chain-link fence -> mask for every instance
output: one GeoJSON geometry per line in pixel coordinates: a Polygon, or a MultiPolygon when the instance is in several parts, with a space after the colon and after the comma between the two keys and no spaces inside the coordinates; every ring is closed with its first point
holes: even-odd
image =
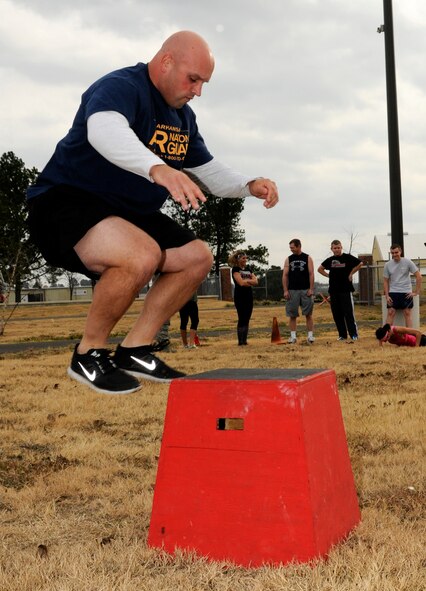
{"type": "Polygon", "coordinates": [[[219,298],[221,293],[220,286],[220,280],[219,276],[211,275],[206,278],[199,287],[197,292],[199,296],[216,296],[219,298]]]}
{"type": "MultiPolygon", "coordinates": [[[[354,287],[355,287],[354,300],[361,304],[373,305],[380,302],[383,291],[383,270],[385,262],[384,261],[377,264],[365,264],[360,270],[358,274],[355,278],[354,287]]],[[[274,269],[267,271],[264,275],[259,278],[259,285],[253,288],[254,299],[260,301],[264,300],[279,301],[283,299],[282,275],[282,269],[274,269]]],[[[422,259],[413,259],[414,264],[420,269],[423,277],[423,284],[422,295],[426,286],[426,269],[421,267],[422,259]]],[[[322,283],[315,282],[315,294],[328,293],[328,282],[322,283]]],[[[412,281],[414,287],[415,279],[412,275],[412,281]]]]}
{"type": "MultiPolygon", "coordinates": [[[[383,293],[383,270],[385,261],[376,264],[364,264],[355,278],[354,288],[355,286],[354,300],[361,304],[373,305],[378,303],[383,293]]],[[[253,288],[254,299],[258,301],[281,301],[283,298],[282,269],[272,269],[259,276],[259,285],[253,288]]],[[[69,300],[69,288],[53,288],[23,289],[23,301],[30,302],[58,301],[69,300]]],[[[209,275],[202,283],[197,290],[199,296],[214,296],[220,299],[224,296],[221,276],[209,275]]],[[[73,299],[92,299],[92,287],[76,288],[73,299]]],[[[423,299],[426,286],[426,271],[424,259],[413,259],[413,261],[420,270],[423,277],[423,287],[420,299],[423,299]]],[[[328,282],[321,283],[315,282],[315,292],[319,299],[321,294],[328,294],[328,282]]],[[[228,295],[223,299],[232,299],[233,286],[230,274],[231,270],[226,267],[226,280],[228,284],[228,295]]],[[[12,288],[8,304],[14,303],[14,290],[12,288]]],[[[149,286],[140,291],[140,298],[147,293],[149,286]]],[[[413,285],[415,280],[412,275],[413,285]]]]}

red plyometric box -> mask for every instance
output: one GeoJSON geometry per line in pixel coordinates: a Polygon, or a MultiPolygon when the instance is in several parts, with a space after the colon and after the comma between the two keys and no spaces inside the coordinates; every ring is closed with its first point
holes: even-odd
{"type": "Polygon", "coordinates": [[[179,547],[213,559],[230,561],[245,566],[309,561],[327,554],[331,546],[343,539],[359,523],[360,515],[344,430],[334,371],[313,369],[228,369],[212,371],[172,381],[170,388],[151,517],[148,544],[172,553],[179,547]]]}

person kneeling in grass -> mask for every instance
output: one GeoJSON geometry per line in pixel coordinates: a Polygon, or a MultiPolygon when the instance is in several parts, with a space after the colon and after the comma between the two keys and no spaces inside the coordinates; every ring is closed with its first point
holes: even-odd
{"type": "Polygon", "coordinates": [[[411,347],[426,346],[426,335],[417,329],[398,326],[392,326],[389,324],[385,324],[385,325],[377,329],[375,334],[381,345],[386,342],[400,346],[407,346],[411,347]]]}

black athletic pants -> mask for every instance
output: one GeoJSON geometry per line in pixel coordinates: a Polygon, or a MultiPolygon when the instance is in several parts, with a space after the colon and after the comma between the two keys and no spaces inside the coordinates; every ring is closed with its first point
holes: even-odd
{"type": "Polygon", "coordinates": [[[336,293],[330,294],[330,300],[332,315],[338,331],[339,337],[346,339],[348,337],[358,337],[358,331],[354,315],[354,311],[352,293],[348,292],[343,292],[341,293],[336,293]]]}
{"type": "Polygon", "coordinates": [[[253,308],[253,298],[251,289],[246,291],[250,293],[244,293],[242,296],[237,293],[234,297],[234,301],[238,316],[237,331],[239,344],[246,344],[247,340],[248,330],[253,308]]]}
{"type": "Polygon", "coordinates": [[[193,300],[189,300],[181,309],[179,312],[180,318],[180,330],[186,330],[190,318],[191,321],[190,329],[196,331],[198,327],[199,321],[199,315],[198,306],[197,302],[193,300]]]}

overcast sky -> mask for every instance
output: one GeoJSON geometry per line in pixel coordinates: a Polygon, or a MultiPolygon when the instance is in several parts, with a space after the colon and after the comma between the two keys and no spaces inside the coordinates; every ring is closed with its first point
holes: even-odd
{"type": "MultiPolygon", "coordinates": [[[[376,33],[383,20],[383,0],[125,0],[0,0],[0,153],[12,151],[30,167],[43,168],[59,139],[67,133],[79,103],[80,95],[93,80],[114,69],[151,59],[165,38],[177,30],[188,29],[200,33],[209,42],[216,59],[216,69],[202,96],[190,102],[207,145],[216,158],[249,175],[270,177],[278,183],[281,201],[273,210],[265,210],[257,199],[247,199],[243,220],[248,245],[266,244],[270,253],[270,264],[282,265],[291,238],[300,237],[304,250],[312,255],[317,266],[329,253],[330,240],[337,238],[348,248],[350,235],[356,235],[353,254],[371,252],[374,235],[390,233],[390,218],[385,75],[384,35],[376,33]]],[[[398,99],[404,228],[409,233],[426,233],[426,0],[393,0],[398,99]]]]}

